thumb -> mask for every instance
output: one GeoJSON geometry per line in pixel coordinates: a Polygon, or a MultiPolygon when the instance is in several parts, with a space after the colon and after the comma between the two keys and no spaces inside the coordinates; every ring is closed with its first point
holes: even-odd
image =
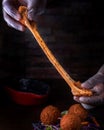
{"type": "Polygon", "coordinates": [[[95,84],[96,80],[95,76],[96,78],[96,76],[94,74],[94,76],[90,78],[86,81],[81,84],[81,86],[87,89],[90,89],[94,87],[96,83],[95,84]]]}
{"type": "Polygon", "coordinates": [[[94,76],[93,76],[83,83],[82,82],[82,87],[90,89],[94,87],[96,85],[102,83],[104,83],[104,65],[102,65],[102,66],[94,76]]]}
{"type": "Polygon", "coordinates": [[[103,83],[104,81],[104,76],[102,74],[98,73],[96,74],[83,83],[82,82],[82,87],[89,89],[91,89],[98,84],[103,83]]]}
{"type": "Polygon", "coordinates": [[[104,75],[104,65],[102,65],[98,72],[100,74],[104,75]]]}

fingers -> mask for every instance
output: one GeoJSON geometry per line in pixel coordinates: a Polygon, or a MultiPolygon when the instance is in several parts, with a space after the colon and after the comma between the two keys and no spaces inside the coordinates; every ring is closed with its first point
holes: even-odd
{"type": "Polygon", "coordinates": [[[88,109],[92,109],[97,106],[92,104],[86,103],[84,103],[79,100],[79,97],[75,96],[73,97],[75,101],[79,102],[84,108],[88,110],[88,109]]]}
{"type": "Polygon", "coordinates": [[[95,108],[96,106],[86,104],[82,103],[81,104],[85,109],[89,110],[95,108]]]}
{"type": "Polygon", "coordinates": [[[74,100],[82,104],[86,104],[94,106],[96,106],[100,104],[102,104],[103,100],[102,98],[98,96],[86,97],[83,96],[79,97],[75,97],[74,95],[74,100]]]}
{"type": "Polygon", "coordinates": [[[27,6],[28,12],[28,17],[30,20],[34,20],[34,21],[38,22],[39,18],[37,17],[43,14],[45,10],[46,0],[16,0],[18,1],[14,0],[3,0],[2,4],[3,10],[3,15],[4,19],[9,26],[16,29],[20,31],[24,31],[25,27],[19,22],[21,18],[21,16],[18,11],[18,7],[21,5],[27,6]]]}
{"type": "Polygon", "coordinates": [[[21,18],[21,16],[15,8],[14,9],[13,2],[11,4],[11,1],[8,1],[4,0],[2,4],[3,8],[3,12],[4,10],[5,12],[6,13],[10,16],[14,18],[15,20],[19,21],[21,18]]]}
{"type": "Polygon", "coordinates": [[[44,14],[45,10],[46,2],[46,0],[34,0],[31,2],[29,2],[27,8],[28,6],[28,18],[31,20],[35,20],[35,22],[37,18],[38,20],[37,16],[44,14]]]}
{"type": "Polygon", "coordinates": [[[3,10],[3,15],[4,19],[9,26],[14,28],[20,31],[22,31],[26,28],[19,22],[21,18],[21,16],[16,9],[15,4],[17,4],[12,1],[13,0],[6,1],[8,0],[4,0],[2,4],[3,10]]]}
{"type": "Polygon", "coordinates": [[[99,83],[101,84],[98,84],[94,86],[93,87],[91,90],[93,93],[93,95],[88,97],[89,96],[79,96],[81,97],[75,96],[73,98],[74,100],[82,104],[83,104],[84,107],[88,109],[89,107],[89,109],[96,106],[103,105],[104,103],[104,84],[103,83],[99,83]]]}
{"type": "Polygon", "coordinates": [[[104,83],[104,75],[102,75],[98,73],[96,74],[92,77],[88,79],[88,80],[81,84],[82,87],[89,89],[91,89],[98,84],[103,83],[104,83]]]}
{"type": "Polygon", "coordinates": [[[79,102],[86,104],[96,104],[94,103],[98,102],[98,100],[99,96],[86,97],[82,96],[83,97],[79,97],[79,102]]]}
{"type": "Polygon", "coordinates": [[[21,23],[15,20],[6,13],[5,14],[5,10],[3,13],[5,21],[7,22],[8,26],[9,26],[15,29],[20,31],[24,31],[25,27],[22,25],[21,24],[21,23]]]}
{"type": "Polygon", "coordinates": [[[98,72],[98,74],[104,75],[104,65],[102,65],[98,72]]]}
{"type": "Polygon", "coordinates": [[[73,98],[75,101],[80,103],[79,98],[79,96],[73,96],[73,98]]]}
{"type": "Polygon", "coordinates": [[[81,97],[79,98],[79,102],[86,104],[93,105],[91,106],[96,106],[104,104],[104,95],[99,95],[101,96],[97,95],[99,96],[86,97],[81,97]]]}
{"type": "Polygon", "coordinates": [[[96,84],[97,80],[96,82],[96,76],[94,76],[88,79],[88,80],[83,83],[82,82],[82,87],[89,89],[93,88],[96,84]]]}

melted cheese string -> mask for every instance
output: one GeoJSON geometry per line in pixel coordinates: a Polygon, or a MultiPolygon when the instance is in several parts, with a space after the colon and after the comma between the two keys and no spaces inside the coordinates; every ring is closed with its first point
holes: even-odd
{"type": "Polygon", "coordinates": [[[92,92],[88,90],[84,89],[81,87],[81,83],[79,82],[74,81],[64,69],[57,60],[49,49],[44,41],[40,35],[37,29],[35,22],[29,21],[27,17],[27,8],[23,6],[20,6],[19,8],[19,12],[20,12],[22,16],[21,23],[25,25],[31,32],[37,41],[39,45],[49,60],[53,65],[59,73],[70,87],[72,91],[73,95],[79,95],[77,96],[81,95],[80,96],[84,94],[84,95],[88,95],[88,96],[92,95],[92,92]]]}

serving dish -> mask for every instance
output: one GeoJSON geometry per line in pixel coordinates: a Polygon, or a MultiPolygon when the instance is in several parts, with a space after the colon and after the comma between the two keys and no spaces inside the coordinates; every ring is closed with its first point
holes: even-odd
{"type": "Polygon", "coordinates": [[[12,101],[16,103],[17,104],[29,106],[30,105],[40,105],[46,102],[48,98],[50,88],[48,84],[47,86],[47,84],[37,80],[33,79],[19,79],[21,80],[16,80],[15,82],[13,81],[12,83],[12,81],[7,84],[4,88],[6,92],[12,101]]]}

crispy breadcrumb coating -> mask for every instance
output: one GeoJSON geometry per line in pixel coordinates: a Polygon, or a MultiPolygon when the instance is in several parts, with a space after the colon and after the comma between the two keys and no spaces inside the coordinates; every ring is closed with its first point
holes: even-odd
{"type": "Polygon", "coordinates": [[[46,106],[42,111],[40,115],[40,120],[43,124],[48,125],[54,124],[57,123],[59,116],[60,118],[60,113],[61,113],[59,109],[56,107],[52,105],[48,105],[50,106],[46,106]]]}
{"type": "Polygon", "coordinates": [[[80,117],[74,114],[66,114],[61,118],[60,122],[60,126],[62,130],[80,130],[81,126],[81,121],[80,117]]]}
{"type": "Polygon", "coordinates": [[[81,118],[81,122],[82,120],[83,122],[88,115],[88,111],[81,106],[81,104],[75,104],[73,105],[69,108],[68,113],[70,114],[74,113],[75,114],[81,118]]]}

